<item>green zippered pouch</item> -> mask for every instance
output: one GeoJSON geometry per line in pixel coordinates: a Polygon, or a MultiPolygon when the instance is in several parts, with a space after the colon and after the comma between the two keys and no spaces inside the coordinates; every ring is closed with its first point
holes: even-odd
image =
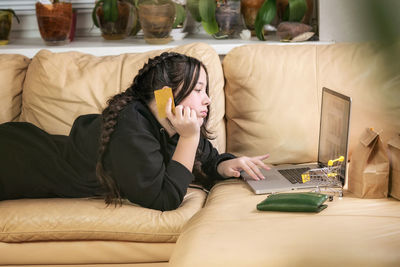
{"type": "Polygon", "coordinates": [[[319,212],[327,207],[327,205],[322,204],[328,199],[328,195],[318,193],[310,192],[300,192],[298,193],[280,193],[269,195],[266,199],[261,202],[257,204],[257,210],[264,211],[274,211],[297,212],[319,212]]]}

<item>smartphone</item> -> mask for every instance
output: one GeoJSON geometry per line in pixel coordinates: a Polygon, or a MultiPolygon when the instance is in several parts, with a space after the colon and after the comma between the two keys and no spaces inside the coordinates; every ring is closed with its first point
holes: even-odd
{"type": "Polygon", "coordinates": [[[159,118],[165,118],[167,117],[166,112],[166,106],[169,99],[170,98],[172,99],[172,103],[171,108],[172,113],[175,113],[175,107],[174,100],[171,88],[166,86],[161,89],[155,90],[154,93],[157,107],[158,115],[159,118]]]}

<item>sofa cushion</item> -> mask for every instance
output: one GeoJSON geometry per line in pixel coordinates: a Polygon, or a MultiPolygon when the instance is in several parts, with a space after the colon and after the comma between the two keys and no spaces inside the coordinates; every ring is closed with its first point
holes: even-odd
{"type": "Polygon", "coordinates": [[[242,46],[231,50],[223,60],[223,66],[226,79],[226,99],[227,151],[238,155],[254,156],[269,153],[270,157],[266,162],[275,163],[297,163],[315,160],[317,151],[319,112],[316,73],[316,47],[312,45],[289,46],[257,44],[242,46]]]}
{"type": "Polygon", "coordinates": [[[21,112],[21,104],[22,100],[21,96],[23,84],[28,66],[30,62],[30,59],[24,56],[20,55],[0,54],[0,79],[1,83],[0,90],[0,123],[17,120],[21,112]]]}
{"type": "Polygon", "coordinates": [[[11,242],[77,240],[103,240],[149,242],[153,243],[162,242],[175,242],[186,222],[197,212],[202,208],[206,195],[202,190],[189,188],[180,207],[176,210],[163,212],[141,207],[127,203],[120,207],[106,206],[103,199],[32,199],[10,200],[0,202],[0,242],[11,242]]]}
{"type": "Polygon", "coordinates": [[[213,142],[220,152],[225,152],[225,128],[223,116],[225,112],[223,87],[224,83],[222,68],[218,55],[212,47],[203,43],[194,43],[169,49],[140,53],[125,54],[114,56],[97,57],[92,55],[76,52],[54,53],[43,49],[35,55],[28,69],[23,91],[23,105],[20,120],[30,122],[53,134],[68,134],[74,120],[79,115],[91,113],[100,113],[109,97],[124,90],[129,87],[137,73],[149,59],[165,51],[173,51],[186,54],[199,59],[205,64],[209,74],[210,94],[212,101],[210,108],[209,128],[218,138],[213,142]]]}
{"type": "Polygon", "coordinates": [[[389,47],[371,43],[342,43],[330,45],[270,45],[262,44],[241,46],[230,51],[224,59],[223,64],[226,84],[227,152],[254,156],[270,152],[269,163],[277,164],[311,162],[317,160],[320,109],[322,88],[326,87],[352,97],[352,106],[350,128],[349,157],[361,134],[368,126],[380,131],[384,144],[400,130],[400,61],[394,51],[400,51],[400,42],[389,47]]]}
{"type": "Polygon", "coordinates": [[[178,240],[170,260],[171,266],[308,266],[397,266],[400,261],[400,202],[394,199],[358,199],[345,191],[343,198],[334,197],[333,202],[324,202],[329,206],[319,213],[295,212],[279,212],[257,211],[256,204],[265,199],[267,195],[255,195],[244,181],[237,180],[220,183],[213,187],[208,197],[204,208],[188,222],[178,240]]]}

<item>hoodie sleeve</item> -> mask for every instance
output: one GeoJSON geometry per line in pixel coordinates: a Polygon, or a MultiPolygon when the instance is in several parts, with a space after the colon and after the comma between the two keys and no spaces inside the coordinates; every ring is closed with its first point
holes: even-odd
{"type": "Polygon", "coordinates": [[[138,204],[144,207],[155,209],[163,211],[177,209],[181,203],[194,176],[187,168],[177,161],[171,160],[165,161],[159,138],[150,122],[144,118],[139,114],[134,113],[127,116],[120,116],[117,127],[111,138],[105,160],[107,169],[117,182],[123,197],[134,203],[138,204]]]}
{"type": "Polygon", "coordinates": [[[220,162],[231,159],[235,158],[237,157],[232,154],[228,153],[224,153],[220,154],[219,153],[213,146],[210,141],[205,138],[201,138],[200,143],[199,145],[202,152],[201,157],[200,155],[200,160],[202,164],[202,169],[207,176],[212,180],[222,180],[227,178],[222,177],[217,171],[217,167],[220,162]]]}

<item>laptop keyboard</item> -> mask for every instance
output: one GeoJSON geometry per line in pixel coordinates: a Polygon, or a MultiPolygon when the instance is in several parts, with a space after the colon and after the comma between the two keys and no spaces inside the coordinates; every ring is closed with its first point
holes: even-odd
{"type": "Polygon", "coordinates": [[[301,174],[305,172],[311,168],[306,167],[304,168],[296,168],[292,169],[278,170],[279,172],[293,184],[299,183],[303,183],[302,180],[301,174]]]}

